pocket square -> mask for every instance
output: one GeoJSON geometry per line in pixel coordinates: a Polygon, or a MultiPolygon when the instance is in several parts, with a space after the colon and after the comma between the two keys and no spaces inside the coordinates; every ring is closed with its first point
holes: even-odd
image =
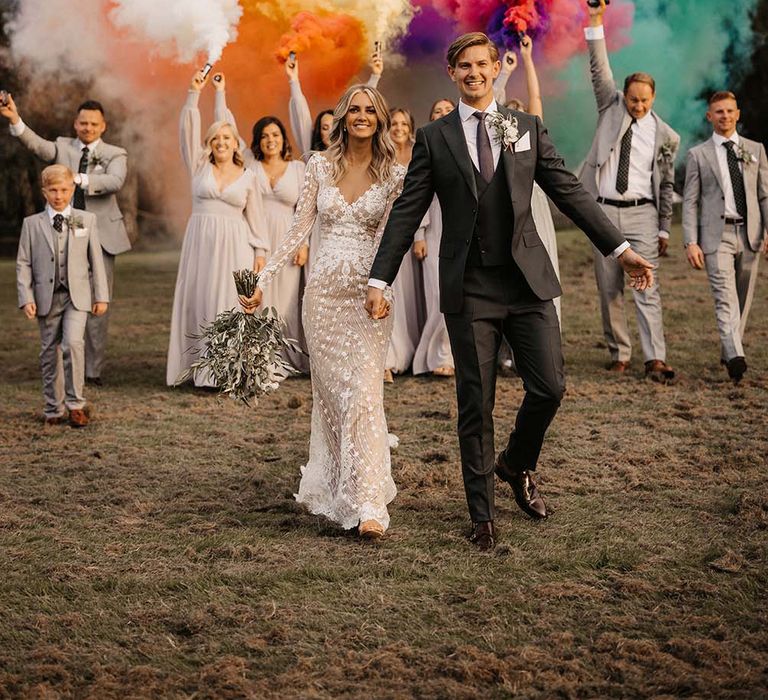
{"type": "Polygon", "coordinates": [[[75,228],[74,231],[74,235],[76,238],[80,238],[87,237],[88,233],[88,229],[86,228],[75,228]]]}
{"type": "Polygon", "coordinates": [[[514,144],[514,152],[518,153],[531,150],[530,131],[528,131],[519,138],[514,144]]]}

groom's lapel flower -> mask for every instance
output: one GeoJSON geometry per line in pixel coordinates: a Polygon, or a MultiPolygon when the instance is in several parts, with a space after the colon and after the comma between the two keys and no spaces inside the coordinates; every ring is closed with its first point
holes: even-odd
{"type": "Polygon", "coordinates": [[[506,116],[497,111],[492,113],[487,117],[496,139],[501,144],[503,149],[511,149],[513,145],[521,138],[518,129],[518,122],[516,117],[506,116]]]}
{"type": "Polygon", "coordinates": [[[104,158],[98,153],[94,152],[91,156],[89,162],[90,166],[95,170],[100,170],[104,169],[104,158]]]}
{"type": "Polygon", "coordinates": [[[739,143],[737,147],[737,156],[745,165],[757,162],[757,158],[745,148],[743,144],[739,143]]]}

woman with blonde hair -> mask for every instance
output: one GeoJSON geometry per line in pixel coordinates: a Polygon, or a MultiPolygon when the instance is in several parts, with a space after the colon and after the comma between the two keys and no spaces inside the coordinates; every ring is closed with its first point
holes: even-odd
{"type": "MultiPolygon", "coordinates": [[[[201,145],[200,131],[199,95],[207,80],[198,72],[193,79],[180,119],[180,138],[182,157],[191,177],[193,207],[183,241],[174,297],[166,377],[167,385],[175,385],[196,359],[200,341],[195,339],[202,325],[209,323],[221,312],[236,307],[238,302],[232,271],[245,268],[260,269],[265,265],[268,249],[262,203],[255,174],[245,169],[236,127],[220,120],[212,124],[201,145]]],[[[208,372],[192,376],[193,383],[199,387],[213,387],[214,383],[208,372]]]]}
{"type": "MultiPolygon", "coordinates": [[[[303,302],[303,321],[310,357],[313,400],[309,454],[296,497],[314,514],[322,514],[346,529],[357,527],[363,538],[379,538],[390,524],[387,506],[397,492],[391,475],[389,438],[384,411],[382,375],[392,327],[391,318],[369,318],[363,306],[367,291],[368,273],[390,209],[401,190],[406,168],[398,164],[390,135],[390,118],[384,98],[373,88],[357,84],[346,91],[335,108],[329,148],[309,158],[304,184],[291,230],[262,273],[256,293],[249,299],[240,298],[245,311],[253,311],[261,302],[263,293],[310,235],[317,218],[321,235],[316,261],[308,279],[303,302]]],[[[376,313],[383,316],[392,294],[376,313]]]]}

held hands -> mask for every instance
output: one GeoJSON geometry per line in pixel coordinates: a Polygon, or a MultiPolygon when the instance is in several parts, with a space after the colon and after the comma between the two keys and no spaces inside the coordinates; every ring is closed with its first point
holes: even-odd
{"type": "Polygon", "coordinates": [[[595,7],[588,5],[587,8],[590,26],[601,26],[603,23],[603,16],[606,10],[606,4],[605,0],[599,0],[599,5],[595,7]]]}
{"type": "Polygon", "coordinates": [[[371,319],[376,320],[384,319],[389,315],[391,306],[384,297],[383,290],[378,288],[369,286],[367,296],[365,303],[365,309],[371,319]]]}
{"type": "Polygon", "coordinates": [[[96,316],[103,316],[107,312],[108,308],[108,303],[104,302],[95,302],[92,307],[92,313],[96,316]]]}
{"type": "Polygon", "coordinates": [[[704,255],[700,246],[696,243],[688,244],[685,249],[687,258],[690,265],[695,269],[703,269],[705,265],[704,255]]]}
{"type": "Polygon", "coordinates": [[[7,103],[4,105],[0,104],[0,115],[8,119],[13,126],[21,120],[15,103],[11,94],[7,92],[7,103]]]}
{"type": "Polygon", "coordinates": [[[306,264],[308,257],[309,249],[307,245],[302,245],[298,250],[295,255],[292,263],[296,266],[302,267],[306,264]]]}
{"type": "Polygon", "coordinates": [[[426,241],[422,240],[413,242],[412,251],[415,258],[420,261],[424,260],[427,256],[427,246],[426,241]]]}
{"type": "Polygon", "coordinates": [[[630,286],[639,291],[644,291],[653,285],[653,265],[630,248],[627,248],[618,258],[619,262],[624,270],[630,276],[630,286]]]}
{"type": "Polygon", "coordinates": [[[190,85],[190,89],[196,92],[200,92],[207,83],[210,76],[203,76],[203,71],[201,70],[196,72],[194,76],[190,85]]]}
{"type": "Polygon", "coordinates": [[[33,320],[36,316],[37,309],[36,305],[33,301],[32,303],[25,304],[22,308],[23,313],[24,311],[25,317],[29,320],[33,320]]]}
{"type": "Polygon", "coordinates": [[[245,313],[249,314],[253,314],[254,312],[262,302],[263,291],[257,287],[252,297],[249,298],[242,295],[238,295],[238,300],[245,313]]]}

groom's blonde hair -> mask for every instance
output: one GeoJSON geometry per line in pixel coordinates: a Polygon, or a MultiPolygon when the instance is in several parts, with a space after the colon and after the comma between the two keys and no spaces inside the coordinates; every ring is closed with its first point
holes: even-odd
{"type": "Polygon", "coordinates": [[[459,57],[462,52],[468,48],[475,46],[487,46],[490,52],[491,58],[494,63],[499,60],[499,53],[498,49],[491,39],[485,34],[481,32],[470,32],[459,37],[449,46],[446,57],[448,64],[454,69],[459,57]]]}

